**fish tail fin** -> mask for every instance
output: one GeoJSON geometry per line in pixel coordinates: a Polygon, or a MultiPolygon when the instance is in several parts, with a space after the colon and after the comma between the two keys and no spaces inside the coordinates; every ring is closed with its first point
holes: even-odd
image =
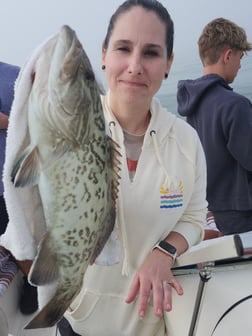
{"type": "Polygon", "coordinates": [[[55,326],[62,318],[66,310],[67,310],[74,299],[79,293],[81,289],[83,280],[84,273],[87,266],[83,268],[83,272],[79,275],[79,273],[75,278],[74,275],[71,279],[63,280],[58,283],[56,291],[51,299],[35,316],[23,329],[31,329],[46,328],[55,326]]]}
{"type": "Polygon", "coordinates": [[[27,150],[23,152],[19,158],[15,163],[12,170],[11,175],[11,179],[15,187],[22,187],[29,186],[33,185],[37,183],[40,169],[39,168],[39,154],[38,149],[39,148],[35,147],[32,149],[28,148],[27,150]]]}
{"type": "Polygon", "coordinates": [[[71,302],[68,302],[62,305],[58,305],[55,299],[53,298],[48,304],[43,307],[41,311],[39,311],[37,315],[23,328],[26,329],[34,329],[52,327],[56,325],[56,323],[60,321],[68,307],[70,303],[71,302]]]}

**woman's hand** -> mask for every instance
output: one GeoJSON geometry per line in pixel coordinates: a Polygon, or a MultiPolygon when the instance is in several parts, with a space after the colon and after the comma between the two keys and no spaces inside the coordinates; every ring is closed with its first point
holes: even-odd
{"type": "Polygon", "coordinates": [[[147,257],[145,261],[137,273],[134,278],[127,298],[126,299],[126,303],[132,303],[139,293],[139,307],[138,311],[141,318],[144,318],[151,295],[153,296],[153,304],[155,315],[159,317],[163,317],[163,311],[171,312],[172,306],[172,288],[175,289],[178,295],[183,295],[183,290],[178,281],[174,277],[170,268],[173,266],[173,261],[172,257],[157,249],[154,249],[147,257]]]}

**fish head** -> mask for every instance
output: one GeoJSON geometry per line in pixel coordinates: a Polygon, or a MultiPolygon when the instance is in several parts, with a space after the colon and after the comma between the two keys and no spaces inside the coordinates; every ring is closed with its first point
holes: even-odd
{"type": "Polygon", "coordinates": [[[49,87],[50,97],[54,104],[57,104],[62,107],[66,115],[73,115],[82,113],[82,108],[91,104],[95,97],[99,95],[98,87],[92,67],[88,57],[85,52],[75,32],[68,25],[63,25],[59,33],[52,57],[48,82],[49,87]]]}
{"type": "MultiPolygon", "coordinates": [[[[56,36],[50,39],[45,46],[35,66],[34,84],[34,90],[37,101],[43,99],[41,112],[47,124],[53,133],[64,139],[75,146],[80,146],[89,136],[97,113],[101,117],[102,111],[100,95],[102,93],[93,71],[92,66],[86,53],[74,30],[64,24],[56,36]]],[[[105,128],[105,123],[103,120],[101,128],[105,128]]]]}

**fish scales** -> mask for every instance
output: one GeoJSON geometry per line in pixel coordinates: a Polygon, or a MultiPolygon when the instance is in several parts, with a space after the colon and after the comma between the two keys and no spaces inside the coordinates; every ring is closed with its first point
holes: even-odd
{"type": "Polygon", "coordinates": [[[64,313],[81,289],[84,274],[89,264],[93,263],[101,251],[114,228],[115,218],[115,206],[119,182],[120,158],[118,147],[105,132],[105,122],[101,104],[99,88],[94,76],[90,62],[74,31],[68,26],[63,26],[58,34],[47,42],[43,48],[35,65],[33,77],[33,82],[28,105],[28,127],[30,144],[17,159],[12,171],[12,179],[15,186],[28,188],[36,186],[41,199],[40,205],[42,209],[47,230],[38,247],[38,252],[30,270],[29,277],[30,282],[38,287],[57,281],[56,292],[50,300],[27,325],[25,329],[43,328],[55,325],[62,317],[64,313]]]}

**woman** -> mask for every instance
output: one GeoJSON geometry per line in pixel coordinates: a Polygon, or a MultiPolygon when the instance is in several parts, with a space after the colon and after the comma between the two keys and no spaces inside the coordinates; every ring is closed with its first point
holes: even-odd
{"type": "MultiPolygon", "coordinates": [[[[205,163],[202,149],[195,131],[182,120],[167,112],[154,97],[161,85],[163,79],[167,79],[173,60],[173,23],[167,11],[158,1],[144,0],[130,0],[123,3],[112,16],[102,50],[102,66],[105,72],[109,91],[102,99],[105,115],[112,137],[121,146],[122,166],[117,212],[117,222],[119,241],[121,250],[119,263],[111,266],[92,265],[86,273],[82,290],[65,315],[74,331],[71,335],[102,335],[103,336],[134,335],[166,335],[165,319],[172,308],[171,296],[173,288],[180,296],[184,293],[178,281],[174,278],[171,270],[176,256],[186,251],[188,247],[201,241],[203,234],[202,224],[206,216],[205,186],[205,163]]],[[[64,332],[62,327],[62,336],[71,334],[64,332]]]]}

